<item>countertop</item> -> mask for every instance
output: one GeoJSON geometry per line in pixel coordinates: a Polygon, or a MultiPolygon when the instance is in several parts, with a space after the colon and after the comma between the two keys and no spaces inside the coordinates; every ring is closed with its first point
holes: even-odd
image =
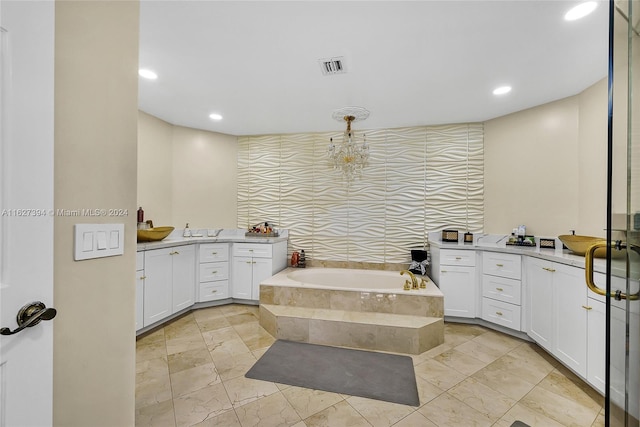
{"type": "MultiPolygon", "coordinates": [[[[467,250],[475,250],[507,253],[523,255],[560,263],[581,268],[585,268],[585,260],[584,256],[575,255],[570,251],[566,249],[562,250],[562,243],[556,238],[556,249],[541,248],[537,247],[511,246],[506,246],[509,235],[492,235],[486,234],[474,235],[474,239],[473,243],[455,242],[442,242],[440,232],[429,233],[429,242],[430,246],[446,249],[467,250]]],[[[626,261],[624,257],[612,260],[612,271],[615,276],[626,277],[626,261]]],[[[602,258],[594,258],[594,272],[606,273],[606,260],[602,258]]],[[[632,278],[636,279],[640,277],[640,271],[632,271],[632,278]]],[[[637,253],[631,251],[632,257],[638,257],[637,253]]],[[[632,265],[640,265],[640,262],[636,262],[632,265]]]]}
{"type": "Polygon", "coordinates": [[[246,237],[244,234],[246,230],[242,229],[224,229],[219,232],[217,237],[207,237],[207,230],[193,230],[193,234],[202,234],[202,237],[182,237],[184,229],[179,230],[175,230],[166,238],[161,241],[137,243],[137,252],[143,251],[177,246],[181,246],[199,243],[248,243],[271,244],[288,240],[288,230],[281,230],[279,237],[246,237]]]}

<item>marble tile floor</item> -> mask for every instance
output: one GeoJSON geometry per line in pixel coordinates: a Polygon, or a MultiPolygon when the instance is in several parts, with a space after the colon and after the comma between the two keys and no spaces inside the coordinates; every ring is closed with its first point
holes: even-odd
{"type": "Polygon", "coordinates": [[[258,307],[236,304],[194,311],[137,340],[136,379],[136,426],[213,426],[234,427],[261,426],[328,427],[351,426],[425,426],[486,426],[509,427],[516,419],[533,426],[604,426],[603,398],[573,374],[535,345],[479,326],[447,323],[445,327],[445,343],[413,358],[421,407],[410,406],[244,378],[244,374],[275,340],[258,323],[258,307]]]}

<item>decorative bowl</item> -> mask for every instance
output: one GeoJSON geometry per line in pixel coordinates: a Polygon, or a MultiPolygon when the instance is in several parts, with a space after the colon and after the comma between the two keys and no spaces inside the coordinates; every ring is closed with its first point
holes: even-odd
{"type": "Polygon", "coordinates": [[[164,226],[162,227],[157,227],[146,229],[141,229],[137,230],[137,242],[147,242],[160,241],[167,237],[175,228],[171,226],[164,226]]]}
{"type": "MultiPolygon", "coordinates": [[[[598,237],[575,235],[560,235],[558,237],[567,248],[577,255],[584,256],[590,246],[596,243],[606,243],[606,239],[598,237]]],[[[594,253],[595,258],[606,258],[606,247],[603,247],[596,250],[594,253]]],[[[613,250],[612,253],[612,258],[620,257],[624,255],[624,251],[613,250]]]]}

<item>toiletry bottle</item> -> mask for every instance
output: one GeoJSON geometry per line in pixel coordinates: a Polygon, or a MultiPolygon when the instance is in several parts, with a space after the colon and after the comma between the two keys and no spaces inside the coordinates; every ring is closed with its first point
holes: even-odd
{"type": "Polygon", "coordinates": [[[191,231],[187,222],[183,233],[183,237],[191,237],[191,231]]]}
{"type": "Polygon", "coordinates": [[[137,211],[137,222],[139,223],[143,223],[144,221],[144,212],[142,208],[143,207],[139,207],[139,208],[137,211]]]}
{"type": "Polygon", "coordinates": [[[301,268],[305,268],[306,266],[306,258],[305,251],[303,250],[301,250],[298,263],[298,267],[301,268]]]}

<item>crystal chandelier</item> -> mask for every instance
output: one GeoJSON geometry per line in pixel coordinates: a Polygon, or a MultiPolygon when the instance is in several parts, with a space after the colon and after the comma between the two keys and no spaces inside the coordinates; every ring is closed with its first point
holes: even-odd
{"type": "Polygon", "coordinates": [[[344,107],[344,108],[334,111],[332,115],[334,119],[347,122],[347,128],[343,135],[341,144],[336,145],[331,138],[328,150],[328,157],[334,169],[341,170],[347,182],[351,182],[355,177],[360,175],[363,168],[367,163],[369,156],[369,147],[366,142],[366,135],[363,134],[361,143],[358,143],[355,133],[351,128],[351,123],[357,121],[366,119],[369,115],[369,111],[360,107],[344,107]]]}

